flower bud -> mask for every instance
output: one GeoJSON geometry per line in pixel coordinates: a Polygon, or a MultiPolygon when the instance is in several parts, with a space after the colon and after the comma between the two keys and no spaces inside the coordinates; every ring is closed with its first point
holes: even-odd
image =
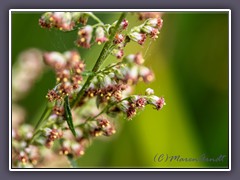
{"type": "Polygon", "coordinates": [[[75,25],[73,21],[72,23],[72,17],[70,12],[65,12],[61,20],[61,25],[58,26],[60,26],[59,29],[64,31],[68,31],[72,30],[74,25],[75,25]]]}
{"type": "Polygon", "coordinates": [[[43,28],[49,28],[47,29],[52,28],[53,25],[52,20],[53,20],[52,17],[53,13],[51,12],[47,12],[43,14],[39,20],[39,25],[43,28]]]}
{"type": "Polygon", "coordinates": [[[161,29],[163,24],[163,20],[159,17],[160,18],[151,18],[146,20],[145,24],[149,26],[158,28],[160,30],[161,29]]]}
{"type": "Polygon", "coordinates": [[[141,97],[140,97],[136,100],[135,104],[136,102],[136,107],[141,108],[145,107],[146,103],[147,102],[145,98],[141,97]]]}
{"type": "Polygon", "coordinates": [[[102,27],[98,27],[96,30],[96,40],[95,40],[99,45],[107,41],[109,39],[105,36],[105,32],[103,28],[102,27]]]}
{"type": "Polygon", "coordinates": [[[54,114],[53,114],[49,116],[48,121],[51,122],[55,122],[57,120],[58,116],[54,114]]]}
{"type": "Polygon", "coordinates": [[[149,36],[150,34],[150,37],[154,39],[158,38],[159,31],[157,31],[159,30],[150,26],[143,26],[142,29],[142,31],[148,34],[149,36]]]}
{"type": "Polygon", "coordinates": [[[129,24],[127,20],[125,19],[124,18],[120,25],[121,30],[125,30],[128,26],[129,24]]]}
{"type": "Polygon", "coordinates": [[[138,54],[131,54],[125,57],[125,60],[129,63],[136,63],[138,65],[142,65],[143,64],[145,60],[143,58],[141,53],[136,53],[138,54]]]}
{"type": "Polygon", "coordinates": [[[149,82],[153,81],[154,77],[154,75],[152,71],[148,68],[143,66],[142,65],[139,69],[139,78],[142,78],[144,82],[148,83],[149,82]]]}
{"type": "Polygon", "coordinates": [[[84,27],[78,31],[78,38],[76,42],[77,46],[79,46],[85,48],[90,48],[91,44],[90,46],[90,42],[92,37],[92,33],[93,29],[92,26],[88,25],[84,27]]]}
{"type": "Polygon", "coordinates": [[[124,53],[123,49],[115,49],[112,51],[112,55],[116,57],[117,59],[121,59],[123,57],[124,53]]]}
{"type": "Polygon", "coordinates": [[[124,40],[124,36],[121,34],[116,34],[114,40],[113,39],[114,44],[119,44],[123,42],[124,40]]]}
{"type": "Polygon", "coordinates": [[[133,32],[129,34],[130,39],[136,42],[141,45],[143,45],[146,39],[146,34],[137,32],[133,32]]]}
{"type": "Polygon", "coordinates": [[[75,23],[79,23],[80,15],[81,17],[82,12],[71,12],[72,19],[75,23]]]}
{"type": "Polygon", "coordinates": [[[132,107],[130,106],[127,111],[127,116],[130,120],[133,116],[135,116],[137,112],[135,107],[132,107]]]}
{"type": "Polygon", "coordinates": [[[76,143],[73,143],[71,146],[72,152],[73,150],[74,155],[79,156],[80,156],[84,155],[85,151],[84,153],[84,149],[80,144],[76,143]]]}
{"type": "Polygon", "coordinates": [[[151,18],[157,18],[161,17],[162,13],[163,12],[142,12],[138,13],[139,17],[139,20],[145,20],[151,18]]]}
{"type": "Polygon", "coordinates": [[[44,53],[44,60],[46,64],[52,67],[57,70],[60,69],[64,68],[66,64],[66,60],[62,54],[58,52],[51,52],[47,53],[44,53]]]}
{"type": "Polygon", "coordinates": [[[145,92],[146,95],[153,95],[154,94],[154,90],[150,88],[147,88],[145,92]]]}
{"type": "Polygon", "coordinates": [[[165,99],[162,97],[160,97],[160,98],[154,95],[152,95],[148,97],[147,100],[148,103],[154,105],[157,110],[158,110],[162,109],[165,104],[166,106],[165,99]]]}
{"type": "Polygon", "coordinates": [[[90,16],[86,13],[81,13],[81,15],[79,21],[81,23],[84,25],[86,25],[89,17],[90,16]]]}
{"type": "Polygon", "coordinates": [[[127,100],[125,100],[123,101],[118,104],[118,108],[123,112],[126,113],[129,107],[129,105],[127,104],[129,104],[127,100]]]}

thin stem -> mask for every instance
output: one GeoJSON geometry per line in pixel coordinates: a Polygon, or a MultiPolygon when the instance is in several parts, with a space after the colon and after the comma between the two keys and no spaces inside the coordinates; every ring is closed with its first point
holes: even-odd
{"type": "Polygon", "coordinates": [[[92,28],[99,27],[97,26],[102,26],[104,24],[100,23],[96,23],[98,24],[92,25],[92,28]]]}
{"type": "Polygon", "coordinates": [[[44,111],[39,120],[34,129],[34,133],[32,137],[29,142],[30,144],[34,142],[35,139],[39,133],[39,128],[40,130],[42,123],[43,125],[44,120],[46,120],[48,116],[49,116],[51,112],[51,108],[47,107],[49,106],[47,105],[44,111]]]}
{"type": "Polygon", "coordinates": [[[35,140],[41,133],[41,132],[42,131],[39,130],[35,131],[35,132],[29,142],[29,144],[32,144],[35,140]]]}
{"type": "MultiPolygon", "coordinates": [[[[113,44],[113,40],[117,32],[120,25],[120,24],[125,17],[126,15],[126,13],[122,13],[118,21],[111,34],[109,38],[109,41],[105,43],[105,44],[92,70],[93,73],[97,72],[102,64],[109,54],[110,54],[109,49],[113,44]]],[[[88,88],[94,76],[90,75],[81,89],[74,100],[72,101],[71,106],[71,107],[75,107],[79,101],[81,101],[82,98],[86,89],[88,88]]]]}
{"type": "Polygon", "coordinates": [[[110,104],[106,106],[105,107],[100,113],[99,112],[96,116],[88,118],[86,121],[93,120],[100,116],[102,114],[106,112],[107,112],[107,111],[111,106],[111,104],[110,104]]]}
{"type": "MultiPolygon", "coordinates": [[[[71,106],[72,107],[76,106],[77,104],[81,99],[85,91],[89,86],[94,75],[99,69],[102,64],[107,57],[110,53],[109,50],[113,44],[113,40],[122,21],[125,18],[126,14],[127,13],[122,13],[118,21],[111,34],[109,38],[109,41],[105,43],[104,47],[99,56],[95,65],[92,70],[93,75],[91,73],[83,86],[77,95],[77,97],[72,101],[71,106]]],[[[35,128],[34,132],[35,132],[32,138],[29,142],[31,143],[29,144],[33,143],[39,133],[39,129],[40,129],[42,124],[47,118],[50,114],[52,109],[47,106],[44,111],[42,115],[35,128]]],[[[103,22],[97,17],[92,13],[86,13],[96,21],[101,24],[103,24],[103,22]]]]}
{"type": "Polygon", "coordinates": [[[35,128],[35,132],[40,129],[40,127],[43,122],[50,113],[51,111],[51,107],[50,109],[47,105],[40,119],[36,125],[35,128]]]}
{"type": "Polygon", "coordinates": [[[120,24],[125,17],[126,17],[126,13],[122,13],[118,21],[111,34],[109,38],[109,40],[105,45],[95,65],[96,66],[94,66],[92,71],[94,72],[98,71],[98,70],[106,58],[110,53],[109,50],[113,43],[113,40],[119,28],[120,24]]]}
{"type": "MultiPolygon", "coordinates": [[[[85,14],[89,15],[91,18],[98,22],[98,23],[92,26],[93,28],[101,25],[104,25],[104,23],[96,16],[92,13],[90,12],[86,12],[85,14]]],[[[77,27],[73,29],[70,31],[64,31],[66,34],[66,32],[70,32],[75,31],[79,29],[78,25],[77,27]]]]}
{"type": "Polygon", "coordinates": [[[85,123],[88,121],[94,120],[95,119],[104,113],[108,111],[111,107],[115,106],[123,101],[128,100],[132,97],[130,96],[128,97],[127,97],[117,102],[108,104],[109,105],[105,106],[103,110],[93,117],[88,117],[90,118],[86,119],[85,123]]]}
{"type": "Polygon", "coordinates": [[[90,17],[96,21],[101,24],[104,24],[99,18],[92,13],[90,12],[85,13],[90,16],[90,17]]]}
{"type": "Polygon", "coordinates": [[[110,66],[108,66],[101,70],[97,72],[96,73],[96,74],[103,73],[113,68],[114,67],[118,66],[119,65],[123,64],[123,62],[119,62],[117,63],[116,63],[110,66]]]}

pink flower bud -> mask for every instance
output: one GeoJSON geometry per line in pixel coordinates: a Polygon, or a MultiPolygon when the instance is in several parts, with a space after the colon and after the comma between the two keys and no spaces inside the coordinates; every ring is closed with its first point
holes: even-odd
{"type": "Polygon", "coordinates": [[[52,52],[48,53],[44,53],[44,60],[46,64],[52,67],[57,70],[60,69],[64,68],[66,64],[66,60],[62,54],[57,52],[52,52]]]}
{"type": "Polygon", "coordinates": [[[141,45],[143,45],[146,39],[146,34],[137,32],[133,32],[129,34],[130,39],[140,44],[141,45]]]}
{"type": "Polygon", "coordinates": [[[77,46],[79,46],[85,48],[90,48],[91,44],[90,46],[90,42],[92,38],[92,33],[93,29],[92,26],[88,25],[84,27],[78,31],[78,38],[76,42],[77,46]]]}
{"type": "Polygon", "coordinates": [[[166,106],[165,99],[162,97],[160,97],[160,98],[154,95],[152,95],[147,98],[148,103],[154,105],[157,110],[158,110],[162,109],[165,104],[166,106]]]}
{"type": "Polygon", "coordinates": [[[146,95],[153,95],[154,94],[154,90],[150,88],[147,88],[145,92],[146,95]]]}
{"type": "Polygon", "coordinates": [[[107,41],[109,39],[105,36],[105,32],[103,28],[102,27],[98,27],[96,30],[96,40],[95,40],[99,45],[107,41]]]}
{"type": "Polygon", "coordinates": [[[125,60],[130,63],[136,63],[138,65],[142,65],[143,64],[145,60],[143,58],[141,53],[136,53],[138,54],[132,54],[125,57],[125,60]]]}
{"type": "Polygon", "coordinates": [[[146,25],[150,25],[149,26],[158,28],[160,30],[161,29],[163,24],[163,20],[159,17],[157,18],[151,18],[146,21],[146,25]]]}
{"type": "Polygon", "coordinates": [[[112,51],[112,55],[119,59],[121,59],[123,57],[124,53],[123,49],[115,49],[112,51]]]}
{"type": "Polygon", "coordinates": [[[120,27],[123,31],[124,30],[128,27],[129,24],[127,20],[125,19],[124,18],[120,25],[120,27]]]}
{"type": "Polygon", "coordinates": [[[124,36],[121,34],[116,34],[114,40],[113,39],[114,44],[119,44],[123,42],[124,40],[124,36]]]}
{"type": "Polygon", "coordinates": [[[150,26],[143,26],[142,29],[142,31],[148,34],[149,36],[150,34],[150,37],[154,39],[158,38],[159,31],[157,31],[159,30],[150,26]]]}
{"type": "Polygon", "coordinates": [[[148,68],[143,66],[142,65],[139,69],[139,77],[143,79],[143,81],[147,83],[153,81],[154,79],[154,75],[152,71],[148,68]]]}

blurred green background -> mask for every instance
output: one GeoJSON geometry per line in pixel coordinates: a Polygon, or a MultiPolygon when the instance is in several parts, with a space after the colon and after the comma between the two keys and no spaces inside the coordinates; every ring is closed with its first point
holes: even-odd
{"type": "MultiPolygon", "coordinates": [[[[228,168],[228,162],[228,40],[228,14],[219,12],[209,13],[200,12],[176,13],[171,12],[163,15],[164,24],[158,39],[154,41],[147,41],[143,47],[133,42],[126,46],[125,54],[134,53],[142,51],[148,65],[155,73],[156,80],[150,84],[139,83],[135,89],[136,94],[144,92],[147,87],[153,88],[156,94],[165,98],[167,104],[160,112],[148,107],[131,121],[119,120],[120,126],[116,135],[109,139],[96,139],[83,157],[78,160],[80,167],[133,167],[186,168],[228,168]],[[222,154],[227,156],[223,162],[154,162],[153,157],[157,154],[179,155],[190,158],[196,158],[203,154],[210,158],[215,158],[222,154]]],[[[37,22],[42,13],[32,13],[14,12],[12,16],[12,65],[16,61],[19,54],[26,49],[33,47],[48,51],[58,51],[62,52],[73,49],[77,49],[87,64],[87,69],[91,69],[103,46],[94,46],[89,50],[76,48],[73,43],[76,38],[76,32],[63,33],[58,31],[42,29],[37,22]]],[[[55,80],[53,71],[47,70],[39,81],[37,81],[28,96],[19,103],[28,110],[27,122],[32,123],[41,112],[46,101],[45,97],[47,90],[54,86],[55,80]]],[[[119,17],[119,13],[96,13],[105,23],[112,23],[119,17]]],[[[127,18],[131,26],[138,25],[137,16],[129,14],[127,18]]],[[[115,58],[109,57],[107,62],[117,62],[115,58]]]]}

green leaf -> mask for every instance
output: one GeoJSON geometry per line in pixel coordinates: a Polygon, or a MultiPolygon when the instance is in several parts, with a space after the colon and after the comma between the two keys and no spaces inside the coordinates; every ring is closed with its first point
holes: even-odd
{"type": "Polygon", "coordinates": [[[70,109],[69,99],[67,95],[64,100],[65,100],[64,106],[66,119],[68,125],[70,129],[74,136],[76,136],[76,134],[72,119],[71,108],[70,109]]]}
{"type": "Polygon", "coordinates": [[[101,97],[99,96],[97,96],[96,101],[96,105],[98,109],[99,109],[99,108],[101,101],[101,97]]]}

